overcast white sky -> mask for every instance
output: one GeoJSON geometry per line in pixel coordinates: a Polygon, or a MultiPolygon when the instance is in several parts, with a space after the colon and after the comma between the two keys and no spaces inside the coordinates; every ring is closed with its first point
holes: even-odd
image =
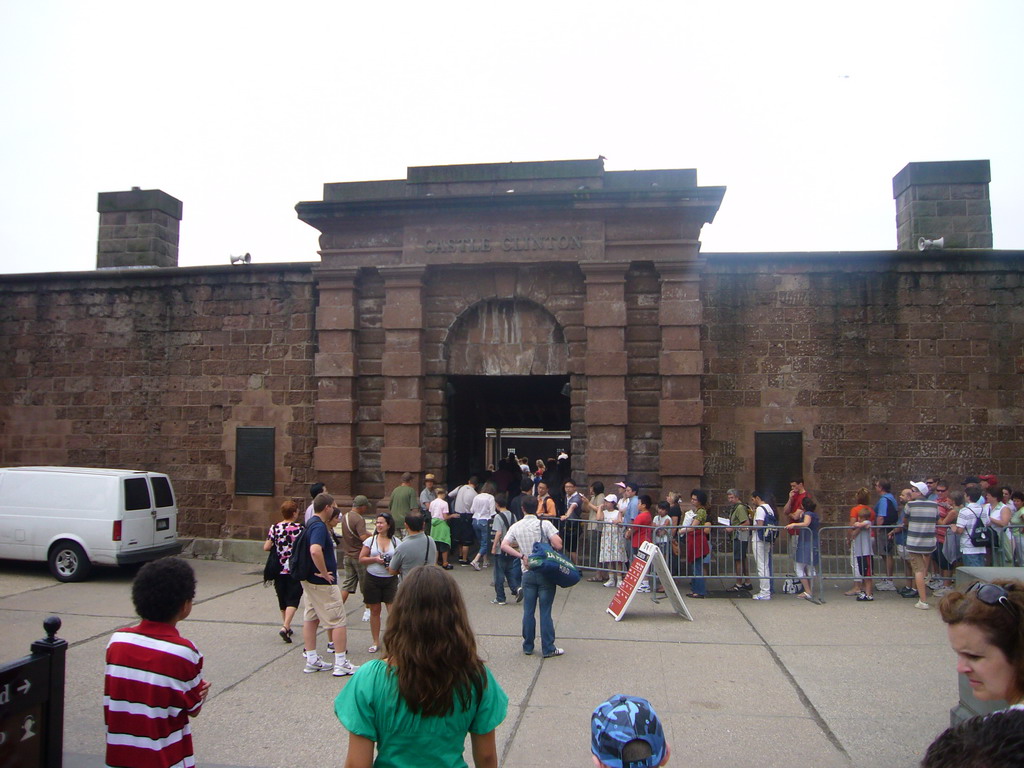
{"type": "Polygon", "coordinates": [[[606,169],[697,168],[699,184],[728,187],[719,216],[703,230],[703,251],[892,249],[896,243],[891,178],[910,161],[990,159],[995,247],[1024,249],[1024,156],[1022,95],[1024,4],[1018,0],[807,2],[588,2],[560,1],[391,3],[311,2],[0,0],[0,273],[87,270],[95,268],[98,192],[157,187],[184,201],[179,264],[227,264],[229,255],[250,252],[257,263],[317,260],[317,232],[295,218],[296,202],[322,199],[322,183],[405,177],[406,166],[607,157],[606,169]]]}

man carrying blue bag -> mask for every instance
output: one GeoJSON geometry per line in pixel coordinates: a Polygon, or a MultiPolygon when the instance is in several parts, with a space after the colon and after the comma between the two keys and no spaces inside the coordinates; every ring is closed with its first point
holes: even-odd
{"type": "Polygon", "coordinates": [[[540,541],[535,544],[531,553],[528,557],[529,569],[536,574],[544,575],[558,587],[564,588],[573,586],[580,581],[580,573],[570,559],[547,543],[540,541]]]}
{"type": "Polygon", "coordinates": [[[555,646],[555,634],[551,611],[556,589],[556,582],[540,572],[531,569],[531,556],[537,543],[546,543],[556,550],[562,550],[562,541],[553,524],[547,520],[541,521],[537,516],[537,499],[527,495],[522,502],[523,519],[513,524],[502,540],[501,547],[503,553],[520,558],[523,571],[520,593],[523,597],[523,619],[522,623],[523,651],[525,655],[533,655],[536,630],[535,611],[539,598],[542,654],[546,658],[564,655],[564,650],[555,646]]]}

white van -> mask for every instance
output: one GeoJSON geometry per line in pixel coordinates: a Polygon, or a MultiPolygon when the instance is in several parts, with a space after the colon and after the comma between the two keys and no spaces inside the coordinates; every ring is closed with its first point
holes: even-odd
{"type": "Polygon", "coordinates": [[[0,559],[47,561],[54,576],[62,582],[80,581],[88,577],[93,564],[128,565],[179,553],[181,549],[177,536],[177,506],[169,478],[161,473],[114,469],[62,467],[0,468],[0,559]]]}

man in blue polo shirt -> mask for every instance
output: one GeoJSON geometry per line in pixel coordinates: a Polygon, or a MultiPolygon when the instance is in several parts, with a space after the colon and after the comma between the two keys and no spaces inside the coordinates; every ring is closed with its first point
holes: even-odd
{"type": "MultiPolygon", "coordinates": [[[[884,557],[886,578],[875,581],[875,590],[890,591],[897,591],[893,583],[895,542],[894,537],[895,527],[886,527],[879,530],[876,536],[876,553],[884,557]]],[[[895,498],[891,492],[891,482],[885,478],[879,478],[875,484],[875,489],[879,496],[875,509],[875,526],[895,526],[898,522],[898,506],[895,498]]]]}
{"type": "Polygon", "coordinates": [[[322,492],[313,501],[314,513],[308,525],[309,552],[314,571],[307,580],[301,581],[305,600],[303,632],[305,665],[303,672],[310,673],[333,669],[333,676],[352,675],[356,668],[346,658],[347,639],[345,606],[337,580],[337,564],[334,540],[327,525],[339,515],[332,496],[322,492]],[[334,665],[322,659],[316,649],[316,633],[320,623],[329,631],[335,651],[334,665]]]}

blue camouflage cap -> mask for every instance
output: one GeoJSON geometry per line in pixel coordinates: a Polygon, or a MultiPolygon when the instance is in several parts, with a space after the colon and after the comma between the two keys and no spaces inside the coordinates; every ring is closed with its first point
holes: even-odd
{"type": "Polygon", "coordinates": [[[594,710],[591,721],[592,735],[592,753],[603,763],[611,768],[653,768],[661,763],[665,755],[666,742],[662,726],[651,704],[646,700],[639,697],[617,694],[601,704],[594,710]],[[651,749],[651,755],[643,759],[627,763],[622,760],[623,749],[628,743],[639,739],[647,742],[651,749]]]}

